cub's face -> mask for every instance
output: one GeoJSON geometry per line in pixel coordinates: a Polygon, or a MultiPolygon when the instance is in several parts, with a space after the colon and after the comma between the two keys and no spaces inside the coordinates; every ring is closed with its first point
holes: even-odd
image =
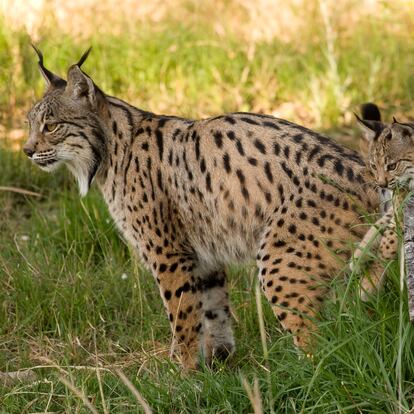
{"type": "Polygon", "coordinates": [[[393,124],[386,124],[379,121],[375,121],[359,120],[364,132],[364,136],[368,142],[367,165],[379,186],[394,189],[398,187],[403,187],[411,190],[414,189],[414,124],[408,123],[400,123],[394,120],[393,124]]]}

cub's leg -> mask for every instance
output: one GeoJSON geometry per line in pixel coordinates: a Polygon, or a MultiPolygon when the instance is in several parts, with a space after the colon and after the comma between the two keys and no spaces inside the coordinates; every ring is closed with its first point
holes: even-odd
{"type": "Polygon", "coordinates": [[[294,335],[295,344],[303,348],[309,345],[309,332],[314,330],[313,319],[326,295],[328,288],[329,275],[337,271],[334,260],[325,249],[321,247],[310,235],[311,240],[305,240],[310,243],[295,242],[287,243],[281,240],[268,238],[262,245],[258,255],[257,262],[261,287],[270,303],[276,316],[280,321],[283,327],[294,335]],[[322,253],[326,253],[322,259],[322,253]]]}
{"type": "Polygon", "coordinates": [[[395,258],[397,254],[398,240],[395,230],[395,224],[393,208],[391,207],[386,214],[382,217],[373,225],[369,229],[359,244],[353,255],[350,265],[351,271],[355,269],[357,261],[361,260],[366,252],[367,247],[377,255],[376,259],[369,265],[370,274],[364,277],[360,284],[360,296],[363,301],[367,301],[372,294],[381,288],[385,279],[385,268],[384,261],[395,258]]]}
{"type": "Polygon", "coordinates": [[[229,300],[226,284],[225,271],[217,271],[209,274],[199,280],[199,290],[201,294],[203,323],[202,342],[202,350],[206,363],[210,364],[213,358],[224,359],[228,357],[234,350],[235,346],[231,324],[229,300]]]}
{"type": "Polygon", "coordinates": [[[376,253],[378,257],[369,265],[369,274],[362,279],[360,286],[360,296],[362,301],[368,301],[370,296],[376,291],[380,290],[384,283],[386,275],[386,262],[396,258],[398,247],[398,238],[395,229],[395,223],[391,223],[384,232],[380,240],[377,252],[376,253]]]}
{"type": "Polygon", "coordinates": [[[385,215],[384,215],[372,225],[359,243],[352,257],[350,264],[350,270],[354,271],[356,262],[363,256],[366,249],[368,245],[371,245],[371,249],[377,249],[380,243],[381,239],[381,234],[385,228],[395,229],[394,211],[392,206],[385,215]]]}

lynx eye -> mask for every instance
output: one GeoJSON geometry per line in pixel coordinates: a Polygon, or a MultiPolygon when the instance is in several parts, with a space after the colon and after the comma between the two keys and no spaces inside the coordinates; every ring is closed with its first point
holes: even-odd
{"type": "Polygon", "coordinates": [[[392,171],[396,169],[397,164],[395,163],[390,163],[392,164],[388,164],[387,167],[387,171],[392,171]]]}
{"type": "Polygon", "coordinates": [[[374,162],[370,162],[370,168],[375,171],[377,170],[376,164],[374,162]]]}
{"type": "Polygon", "coordinates": [[[44,127],[43,131],[45,132],[49,132],[49,133],[54,131],[55,129],[56,131],[57,125],[56,123],[48,123],[50,124],[45,124],[44,127]]]}

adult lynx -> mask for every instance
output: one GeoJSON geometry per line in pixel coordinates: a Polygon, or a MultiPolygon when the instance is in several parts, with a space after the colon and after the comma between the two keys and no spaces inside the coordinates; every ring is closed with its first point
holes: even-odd
{"type": "Polygon", "coordinates": [[[51,171],[64,163],[78,180],[81,195],[85,195],[93,181],[99,187],[115,222],[124,236],[140,253],[143,261],[155,277],[186,367],[195,367],[200,347],[208,363],[213,356],[227,357],[234,349],[225,272],[225,265],[256,258],[261,286],[281,324],[293,333],[297,344],[305,344],[312,318],[326,295],[330,280],[342,265],[333,252],[349,257],[348,242],[362,237],[360,210],[377,208],[378,198],[363,179],[364,163],[358,154],[309,129],[271,116],[247,113],[234,113],[197,121],[169,116],[160,116],[138,109],[119,99],[106,95],[80,68],[88,53],[68,69],[67,82],[44,68],[42,54],[38,52],[40,69],[47,83],[46,95],[29,111],[30,136],[23,150],[42,170],[51,171]]]}

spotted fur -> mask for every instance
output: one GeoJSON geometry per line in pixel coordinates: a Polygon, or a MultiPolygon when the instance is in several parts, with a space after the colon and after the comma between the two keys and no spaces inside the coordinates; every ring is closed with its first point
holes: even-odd
{"type": "Polygon", "coordinates": [[[270,116],[250,113],[233,113],[197,121],[170,116],[160,116],[138,109],[119,99],[104,94],[76,64],[69,69],[67,83],[56,85],[51,81],[45,94],[29,113],[30,137],[24,148],[27,155],[44,170],[51,170],[60,164],[66,164],[77,179],[83,196],[95,181],[121,234],[141,255],[143,263],[151,270],[159,287],[184,366],[196,366],[200,347],[208,363],[214,356],[225,357],[234,351],[225,268],[230,263],[256,259],[261,287],[283,327],[292,332],[297,344],[304,345],[314,317],[329,288],[329,281],[343,265],[340,259],[349,257],[348,241],[362,237],[360,210],[374,210],[378,204],[378,197],[363,178],[364,163],[358,154],[313,131],[287,121],[270,116]]]}

